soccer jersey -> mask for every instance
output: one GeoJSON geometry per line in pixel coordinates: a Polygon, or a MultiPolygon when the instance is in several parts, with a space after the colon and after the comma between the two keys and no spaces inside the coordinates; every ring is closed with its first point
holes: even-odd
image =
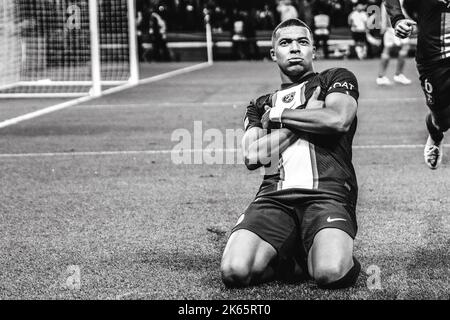
{"type": "MultiPolygon", "coordinates": [[[[419,29],[416,56],[416,60],[419,66],[422,65],[438,64],[441,60],[450,58],[450,0],[411,0],[404,3],[412,8],[410,9],[415,11],[417,18],[417,23],[419,29]]],[[[390,16],[393,25],[403,17],[401,8],[398,0],[386,0],[386,7],[390,16]]]]}
{"type": "MultiPolygon", "coordinates": [[[[348,132],[337,134],[318,134],[299,132],[300,138],[280,154],[278,168],[275,173],[266,174],[256,197],[269,197],[294,198],[300,194],[311,193],[323,194],[356,203],[357,183],[355,172],[352,163],[352,142],[356,130],[357,122],[356,116],[348,132]]],[[[298,83],[282,86],[281,90],[277,92],[277,97],[287,101],[298,99],[297,109],[304,109],[317,86],[321,86],[321,93],[318,100],[324,100],[327,95],[334,92],[348,94],[357,100],[359,96],[357,81],[353,73],[343,68],[334,68],[318,73],[311,73],[302,78],[298,83]]],[[[264,105],[271,105],[273,94],[267,94],[251,102],[247,108],[244,121],[246,131],[253,127],[262,127],[261,118],[265,111],[264,105]]]]}

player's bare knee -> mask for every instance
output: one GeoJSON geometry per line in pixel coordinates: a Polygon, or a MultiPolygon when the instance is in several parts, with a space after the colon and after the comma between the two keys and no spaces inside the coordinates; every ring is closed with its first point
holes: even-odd
{"type": "Polygon", "coordinates": [[[390,58],[390,51],[389,51],[390,49],[385,48],[382,53],[381,56],[382,59],[385,60],[389,60],[390,58]]]}
{"type": "Polygon", "coordinates": [[[230,261],[228,262],[222,263],[221,270],[222,280],[225,285],[226,286],[231,288],[236,287],[244,287],[249,285],[251,277],[251,271],[248,265],[244,263],[237,261],[230,261]]]}
{"type": "Polygon", "coordinates": [[[313,274],[314,280],[320,285],[326,285],[336,281],[344,277],[348,269],[343,263],[333,262],[328,262],[330,263],[325,263],[317,265],[314,269],[313,274]]]}

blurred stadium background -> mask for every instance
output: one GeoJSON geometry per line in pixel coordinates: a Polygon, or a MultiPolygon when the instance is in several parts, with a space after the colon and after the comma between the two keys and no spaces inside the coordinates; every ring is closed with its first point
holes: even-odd
{"type": "MultiPolygon", "coordinates": [[[[268,60],[271,30],[282,18],[281,13],[296,14],[280,7],[280,1],[232,0],[2,0],[0,4],[0,36],[7,48],[0,55],[0,157],[1,175],[0,232],[2,236],[0,299],[386,299],[449,299],[449,248],[450,242],[448,160],[435,172],[428,170],[422,160],[422,146],[427,136],[424,121],[426,110],[413,59],[407,61],[405,73],[414,83],[410,86],[376,87],[380,48],[375,45],[364,60],[356,59],[347,18],[356,2],[348,0],[300,0],[283,3],[293,6],[299,17],[315,28],[314,16],[325,13],[329,18],[329,58],[319,48],[316,71],[340,65],[354,71],[360,83],[359,126],[355,139],[354,161],[360,183],[360,197],[358,207],[359,231],[354,250],[364,268],[356,288],[335,292],[318,290],[313,283],[290,285],[275,283],[242,290],[226,290],[221,282],[219,271],[220,258],[229,230],[254,196],[261,179],[260,174],[247,172],[241,162],[238,141],[217,151],[232,153],[236,164],[174,164],[170,152],[178,142],[173,139],[174,132],[183,128],[192,134],[192,149],[208,147],[205,138],[194,134],[194,123],[201,122],[203,131],[216,128],[219,132],[242,129],[242,117],[248,100],[277,89],[279,80],[276,66],[268,60]]],[[[367,5],[378,5],[379,1],[368,0],[367,5]]]]}

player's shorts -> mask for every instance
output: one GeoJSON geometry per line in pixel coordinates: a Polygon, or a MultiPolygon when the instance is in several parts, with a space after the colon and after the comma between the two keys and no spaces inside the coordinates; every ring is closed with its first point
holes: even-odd
{"type": "Polygon", "coordinates": [[[420,76],[421,85],[426,98],[427,106],[433,111],[439,111],[450,107],[450,61],[444,61],[440,64],[427,67],[423,66],[418,66],[418,69],[420,76]]]}
{"type": "Polygon", "coordinates": [[[384,46],[389,48],[394,47],[400,47],[404,46],[409,45],[409,38],[403,39],[399,38],[395,36],[395,30],[392,28],[387,28],[383,36],[383,40],[384,46]]]}
{"type": "Polygon", "coordinates": [[[355,42],[366,42],[366,33],[364,32],[352,32],[352,37],[355,42]]]}
{"type": "Polygon", "coordinates": [[[282,202],[269,198],[263,197],[255,199],[246,210],[239,218],[237,223],[232,232],[242,229],[248,230],[256,234],[262,239],[270,244],[274,247],[281,258],[293,257],[301,257],[306,260],[307,254],[313,243],[315,235],[321,230],[327,228],[336,228],[342,230],[354,239],[357,232],[357,225],[354,207],[332,198],[320,197],[313,195],[304,195],[294,202],[282,202]]]}

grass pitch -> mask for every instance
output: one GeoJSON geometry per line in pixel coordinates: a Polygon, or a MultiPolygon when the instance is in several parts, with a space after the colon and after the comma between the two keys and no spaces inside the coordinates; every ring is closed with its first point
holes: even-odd
{"type": "MultiPolygon", "coordinates": [[[[346,67],[355,73],[360,84],[359,123],[354,143],[354,161],[360,188],[357,216],[360,228],[355,242],[355,254],[362,263],[363,270],[356,287],[335,292],[320,290],[311,282],[289,285],[276,282],[246,289],[228,290],[221,284],[219,268],[221,255],[228,235],[238,216],[252,200],[261,181],[259,172],[248,172],[240,162],[230,165],[174,165],[169,152],[177,143],[170,138],[174,130],[184,128],[193,133],[194,121],[202,121],[203,131],[213,128],[225,133],[225,129],[241,129],[245,104],[251,99],[277,88],[279,79],[275,64],[268,62],[217,63],[209,68],[142,86],[0,130],[1,201],[0,206],[0,233],[2,237],[0,288],[0,299],[268,299],[450,299],[450,201],[449,160],[446,156],[441,168],[433,172],[423,164],[422,147],[427,136],[424,120],[427,111],[412,59],[407,62],[406,75],[415,80],[412,86],[380,88],[375,85],[378,61],[316,61],[317,72],[336,65],[346,67]],[[373,271],[378,272],[380,282],[374,283],[373,271]]],[[[55,100],[1,100],[0,105],[0,121],[53,104],[55,100]]],[[[192,140],[192,148],[201,137],[192,140]]]]}

